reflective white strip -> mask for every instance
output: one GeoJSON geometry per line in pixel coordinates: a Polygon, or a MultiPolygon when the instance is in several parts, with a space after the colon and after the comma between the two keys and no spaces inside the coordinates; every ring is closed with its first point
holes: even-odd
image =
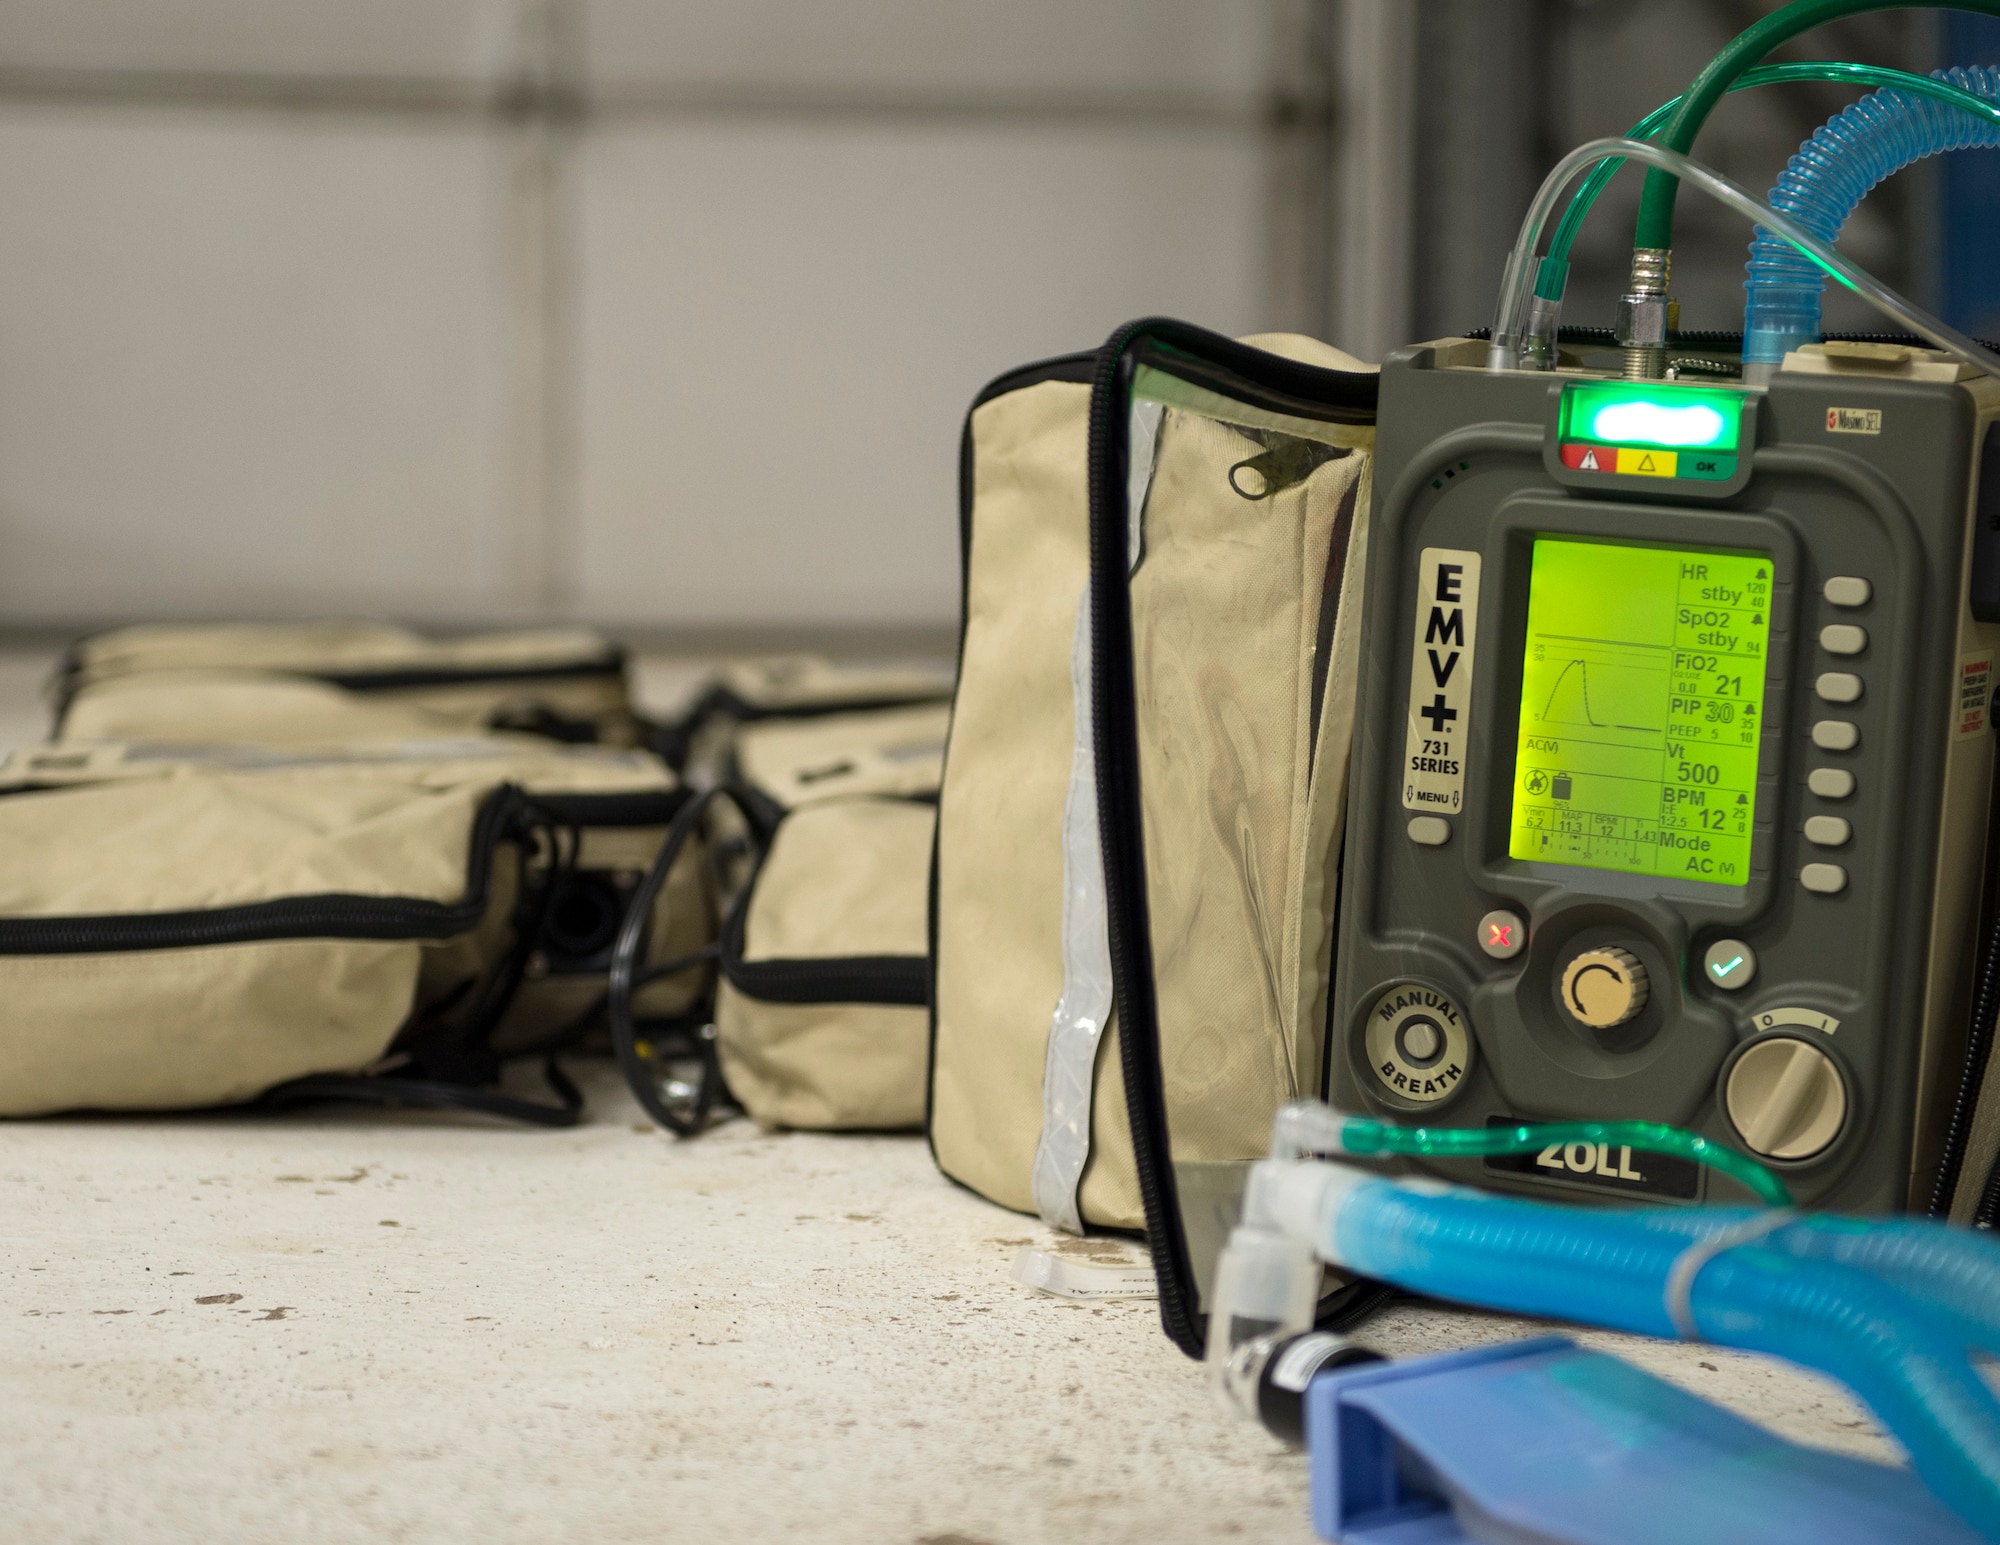
{"type": "MultiPolygon", "coordinates": [[[[1052,1017],[1045,1056],[1043,1120],[1030,1183],[1038,1213],[1049,1226],[1073,1233],[1082,1233],[1078,1193],[1089,1151],[1097,1050],[1112,1009],[1113,996],[1096,793],[1091,681],[1090,593],[1087,585],[1076,610],[1071,659],[1074,729],[1072,762],[1063,823],[1064,888],[1062,922],[1064,985],[1052,1017]]],[[[1155,465],[1165,408],[1157,402],[1134,401],[1128,422],[1128,567],[1136,568],[1142,551],[1143,515],[1155,465]]]]}
{"type": "Polygon", "coordinates": [[[1079,601],[1071,658],[1075,724],[1072,764],[1063,823],[1064,887],[1062,922],[1064,985],[1051,1021],[1045,1061],[1043,1123],[1032,1172],[1032,1190],[1038,1212],[1051,1227],[1082,1233],[1077,1194],[1089,1150],[1096,1056],[1113,998],[1095,783],[1094,740],[1090,707],[1091,649],[1088,591],[1079,601]]]}

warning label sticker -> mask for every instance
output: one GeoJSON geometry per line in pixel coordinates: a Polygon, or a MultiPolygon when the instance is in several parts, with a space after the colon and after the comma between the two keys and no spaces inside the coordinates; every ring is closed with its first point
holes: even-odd
{"type": "Polygon", "coordinates": [[[1407,808],[1444,813],[1459,812],[1463,802],[1465,750],[1469,738],[1471,681],[1476,630],[1481,555],[1475,551],[1425,548],[1419,557],[1407,727],[1403,803],[1407,808]]]}
{"type": "Polygon", "coordinates": [[[1954,739],[1969,739],[1985,733],[1989,726],[1993,684],[1994,651],[1989,650],[1963,657],[1959,665],[1955,709],[1954,739]]]}

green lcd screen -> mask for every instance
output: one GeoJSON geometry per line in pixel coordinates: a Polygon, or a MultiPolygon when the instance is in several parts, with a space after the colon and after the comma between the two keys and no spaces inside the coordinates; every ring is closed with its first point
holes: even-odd
{"type": "Polygon", "coordinates": [[[1765,686],[1772,565],[1769,554],[1688,550],[1545,537],[1534,541],[1509,849],[1514,858],[1734,885],[1747,883],[1765,686]]]}

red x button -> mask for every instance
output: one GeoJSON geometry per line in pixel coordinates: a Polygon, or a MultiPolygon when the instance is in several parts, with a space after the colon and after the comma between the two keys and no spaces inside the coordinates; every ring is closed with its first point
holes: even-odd
{"type": "Polygon", "coordinates": [[[1519,953],[1527,942],[1527,924],[1517,915],[1507,910],[1496,910],[1483,915],[1478,924],[1477,942],[1482,951],[1490,957],[1497,959],[1510,959],[1519,953]]]}

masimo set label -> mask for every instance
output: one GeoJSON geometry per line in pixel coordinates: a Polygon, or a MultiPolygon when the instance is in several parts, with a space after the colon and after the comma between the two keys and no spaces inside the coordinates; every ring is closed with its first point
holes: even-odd
{"type": "Polygon", "coordinates": [[[1409,809],[1456,814],[1462,806],[1481,557],[1474,551],[1426,548],[1419,557],[1403,784],[1403,804],[1409,809]]]}

